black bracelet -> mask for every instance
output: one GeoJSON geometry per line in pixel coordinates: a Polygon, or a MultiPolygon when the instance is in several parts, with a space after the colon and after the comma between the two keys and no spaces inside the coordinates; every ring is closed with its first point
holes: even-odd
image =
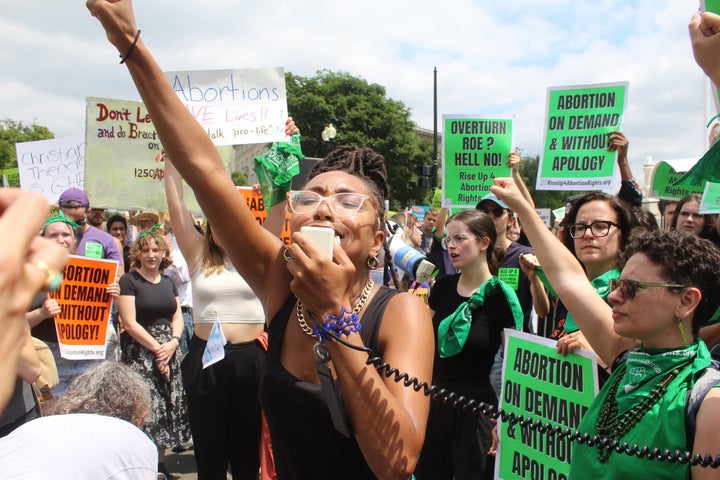
{"type": "Polygon", "coordinates": [[[179,344],[181,339],[180,338],[179,336],[173,336],[172,335],[171,340],[174,339],[178,341],[178,345],[179,344]]]}
{"type": "Polygon", "coordinates": [[[133,51],[139,38],[141,31],[142,30],[138,29],[133,41],[124,57],[121,54],[121,60],[119,63],[121,64],[125,63],[133,51]]]}

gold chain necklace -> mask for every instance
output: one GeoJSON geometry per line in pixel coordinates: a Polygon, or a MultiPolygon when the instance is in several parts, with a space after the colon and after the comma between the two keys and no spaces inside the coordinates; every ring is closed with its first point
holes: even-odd
{"type": "MultiPolygon", "coordinates": [[[[360,298],[352,311],[353,313],[358,314],[363,308],[368,299],[374,285],[374,282],[369,278],[361,294],[360,298]]],[[[305,319],[301,300],[298,298],[296,305],[296,315],[301,329],[308,335],[314,338],[317,338],[307,323],[305,319]]]]}

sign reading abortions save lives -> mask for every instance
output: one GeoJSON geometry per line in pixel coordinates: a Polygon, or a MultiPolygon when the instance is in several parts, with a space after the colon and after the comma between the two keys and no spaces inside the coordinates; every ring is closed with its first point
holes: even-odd
{"type": "MultiPolygon", "coordinates": [[[[505,328],[505,354],[503,370],[503,382],[500,404],[503,411],[553,425],[577,429],[580,421],[597,394],[596,358],[593,352],[581,349],[564,357],[556,352],[556,341],[505,328]]],[[[570,466],[572,442],[565,437],[549,431],[544,432],[516,423],[511,425],[509,421],[502,421],[498,425],[499,443],[494,478],[506,479],[567,480],[570,466]]]]}
{"type": "Polygon", "coordinates": [[[450,208],[465,208],[469,205],[475,206],[489,191],[495,177],[505,177],[510,175],[510,170],[507,166],[507,158],[513,144],[512,123],[511,119],[492,119],[461,115],[443,115],[443,195],[442,206],[450,208]]]}
{"type": "Polygon", "coordinates": [[[284,68],[261,68],[253,69],[215,70],[164,72],[172,88],[193,116],[206,130],[215,145],[232,145],[275,142],[285,140],[285,125],[288,115],[284,72],[284,68]]]}
{"type": "Polygon", "coordinates": [[[55,324],[59,342],[60,351],[63,358],[74,360],[97,359],[105,359],[106,338],[112,298],[106,292],[107,286],[115,280],[118,266],[116,261],[89,258],[71,255],[62,273],[63,279],[59,289],[48,294],[55,299],[61,307],[61,313],[55,316],[55,324]]]}
{"type": "Polygon", "coordinates": [[[567,87],[548,87],[547,104],[547,114],[544,149],[538,172],[536,188],[543,190],[576,190],[591,189],[606,190],[612,187],[616,153],[607,151],[609,135],[611,131],[620,129],[626,100],[627,82],[567,87]]]}
{"type": "Polygon", "coordinates": [[[83,189],[84,185],[85,153],[85,140],[83,136],[76,136],[56,139],[17,143],[16,148],[19,175],[21,188],[43,194],[51,205],[58,200],[60,194],[67,189],[73,187],[83,189]]]}

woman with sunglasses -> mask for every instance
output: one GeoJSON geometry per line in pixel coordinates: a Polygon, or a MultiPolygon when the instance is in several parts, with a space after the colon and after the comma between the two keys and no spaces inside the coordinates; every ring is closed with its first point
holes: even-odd
{"type": "MultiPolygon", "coordinates": [[[[627,204],[614,196],[599,192],[592,192],[577,198],[573,203],[563,222],[565,227],[562,231],[561,240],[567,248],[583,267],[587,278],[594,286],[596,292],[602,299],[606,299],[609,293],[609,281],[620,276],[620,254],[626,243],[632,229],[638,225],[637,218],[627,204]]],[[[558,350],[564,353],[570,352],[580,347],[591,349],[572,314],[568,312],[563,321],[561,316],[556,314],[556,326],[550,337],[558,340],[558,350]]],[[[607,378],[606,365],[601,364],[601,382],[607,378]]],[[[565,305],[558,305],[556,312],[565,310],[565,305]]],[[[556,289],[551,283],[546,285],[551,292],[556,289]]]]}
{"type": "Polygon", "coordinates": [[[380,373],[366,363],[369,354],[347,346],[329,335],[328,331],[353,347],[368,347],[391,366],[420,379],[430,379],[433,355],[432,326],[426,305],[418,297],[374,285],[369,278],[384,240],[385,201],[389,196],[384,158],[367,148],[340,147],[316,164],[303,191],[290,193],[292,245],[288,247],[258,224],[242,197],[237,192],[212,141],[173,90],[139,35],[130,0],[89,0],[86,5],[106,30],[107,37],[122,55],[171,161],[191,187],[229,258],[263,304],[270,340],[259,398],[269,424],[278,479],[380,478],[407,479],[413,473],[424,438],[429,402],[426,396],[380,373]],[[329,228],[334,236],[332,258],[319,249],[299,230],[304,226],[329,228]]]}
{"type": "MultiPolygon", "coordinates": [[[[435,282],[429,295],[429,305],[432,311],[437,345],[434,363],[433,384],[447,389],[460,395],[497,406],[498,400],[490,380],[490,371],[503,338],[503,328],[523,329],[523,312],[516,294],[512,287],[494,276],[498,268],[498,249],[495,244],[497,235],[493,219],[488,215],[477,210],[468,210],[452,215],[445,226],[447,234],[442,241],[454,265],[461,273],[442,277],[435,282]]],[[[494,457],[489,455],[492,444],[492,425],[487,418],[453,408],[441,402],[432,402],[425,442],[416,473],[418,480],[453,478],[464,479],[493,478],[494,457]]]]}
{"type": "MultiPolygon", "coordinates": [[[[632,239],[624,252],[625,264],[620,277],[613,280],[607,303],[598,296],[583,267],[569,251],[560,248],[557,240],[519,193],[511,179],[497,179],[491,190],[518,212],[530,240],[549,280],[578,323],[589,343],[605,363],[613,366],[613,373],[579,424],[580,432],[604,437],[619,442],[654,448],[695,452],[717,456],[720,443],[720,389],[712,388],[702,403],[696,417],[697,428],[689,443],[686,438],[686,399],[696,380],[710,364],[710,355],[704,343],[696,337],[698,326],[708,319],[720,302],[717,293],[720,289],[720,254],[710,242],[679,232],[643,232],[632,239]]],[[[624,479],[629,478],[716,478],[717,473],[714,469],[640,458],[595,445],[573,443],[570,478],[624,479]]]]}

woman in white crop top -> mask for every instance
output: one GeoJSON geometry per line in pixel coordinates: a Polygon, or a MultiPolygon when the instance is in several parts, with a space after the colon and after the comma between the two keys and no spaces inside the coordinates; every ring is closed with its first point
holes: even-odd
{"type": "MultiPolygon", "coordinates": [[[[166,157],[165,166],[165,187],[170,216],[177,242],[191,272],[194,333],[182,364],[182,373],[188,400],[190,421],[199,480],[226,479],[228,464],[234,479],[256,479],[258,474],[261,431],[261,417],[258,395],[259,384],[265,356],[264,349],[256,339],[264,331],[265,321],[263,307],[249,286],[232,265],[208,224],[204,236],[195,228],[192,215],[183,202],[183,189],[181,176],[166,157]],[[223,359],[203,369],[203,354],[216,319],[226,340],[223,359]]],[[[286,126],[289,136],[298,131],[290,118],[286,126]]],[[[283,219],[268,218],[266,225],[282,225],[283,219]]],[[[284,208],[275,208],[275,216],[284,214],[284,208]]]]}

